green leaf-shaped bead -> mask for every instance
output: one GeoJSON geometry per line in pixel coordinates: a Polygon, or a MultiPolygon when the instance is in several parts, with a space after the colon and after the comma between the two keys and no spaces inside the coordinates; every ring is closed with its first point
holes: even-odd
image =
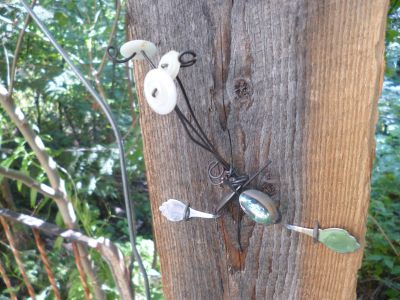
{"type": "Polygon", "coordinates": [[[320,230],[319,235],[319,241],[332,250],[341,253],[348,253],[353,252],[359,249],[360,245],[355,238],[346,231],[346,230],[338,228],[330,228],[328,229],[320,230]]]}

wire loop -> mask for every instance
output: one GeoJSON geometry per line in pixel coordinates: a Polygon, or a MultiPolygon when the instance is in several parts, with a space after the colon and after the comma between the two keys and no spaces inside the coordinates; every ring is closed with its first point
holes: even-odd
{"type": "Polygon", "coordinates": [[[186,221],[188,221],[190,218],[190,203],[188,203],[185,208],[183,220],[186,221]]]}
{"type": "Polygon", "coordinates": [[[111,60],[115,63],[125,63],[127,62],[136,56],[137,53],[135,52],[130,56],[126,58],[122,59],[118,59],[117,57],[119,52],[119,49],[118,52],[114,46],[108,46],[106,50],[107,54],[111,60]]]}
{"type": "Polygon", "coordinates": [[[181,65],[181,67],[187,67],[191,66],[195,64],[197,60],[197,55],[194,51],[190,50],[188,50],[181,53],[180,54],[178,58],[178,60],[181,65]],[[187,55],[192,57],[188,60],[184,60],[183,57],[187,55]]]}

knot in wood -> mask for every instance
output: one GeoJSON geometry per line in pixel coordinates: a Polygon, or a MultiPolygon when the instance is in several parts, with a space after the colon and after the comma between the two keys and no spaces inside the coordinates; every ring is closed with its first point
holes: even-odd
{"type": "Polygon", "coordinates": [[[249,97],[251,94],[251,87],[249,83],[245,80],[243,79],[239,79],[235,81],[234,88],[235,95],[240,98],[249,97]]]}

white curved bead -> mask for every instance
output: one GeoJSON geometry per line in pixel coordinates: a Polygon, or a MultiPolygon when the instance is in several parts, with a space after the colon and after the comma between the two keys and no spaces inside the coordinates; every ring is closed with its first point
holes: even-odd
{"type": "Polygon", "coordinates": [[[157,113],[163,115],[170,113],[175,108],[177,101],[177,90],[172,78],[169,75],[169,74],[162,69],[154,69],[149,71],[145,78],[144,83],[144,91],[145,97],[150,107],[157,113]]]}
{"type": "Polygon", "coordinates": [[[148,57],[153,57],[157,52],[157,47],[151,42],[144,40],[133,40],[123,44],[120,49],[120,54],[126,58],[130,57],[133,53],[137,53],[133,58],[133,60],[141,60],[145,58],[141,52],[142,51],[144,51],[148,57]]]}
{"type": "Polygon", "coordinates": [[[159,63],[158,68],[160,68],[164,70],[170,75],[172,79],[175,79],[178,74],[180,67],[180,63],[178,59],[179,55],[180,54],[176,51],[173,50],[163,55],[159,63]]]}

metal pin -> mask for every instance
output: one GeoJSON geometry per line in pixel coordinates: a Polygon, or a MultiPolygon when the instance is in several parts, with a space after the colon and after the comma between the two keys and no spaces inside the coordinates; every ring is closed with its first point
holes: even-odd
{"type": "Polygon", "coordinates": [[[360,244],[357,242],[356,238],[347,231],[343,229],[339,228],[335,228],[319,229],[316,225],[316,228],[306,228],[293,225],[285,224],[286,228],[290,230],[305,234],[312,237],[319,242],[323,244],[330,249],[336,252],[341,253],[349,253],[354,252],[360,248],[360,244]]]}

